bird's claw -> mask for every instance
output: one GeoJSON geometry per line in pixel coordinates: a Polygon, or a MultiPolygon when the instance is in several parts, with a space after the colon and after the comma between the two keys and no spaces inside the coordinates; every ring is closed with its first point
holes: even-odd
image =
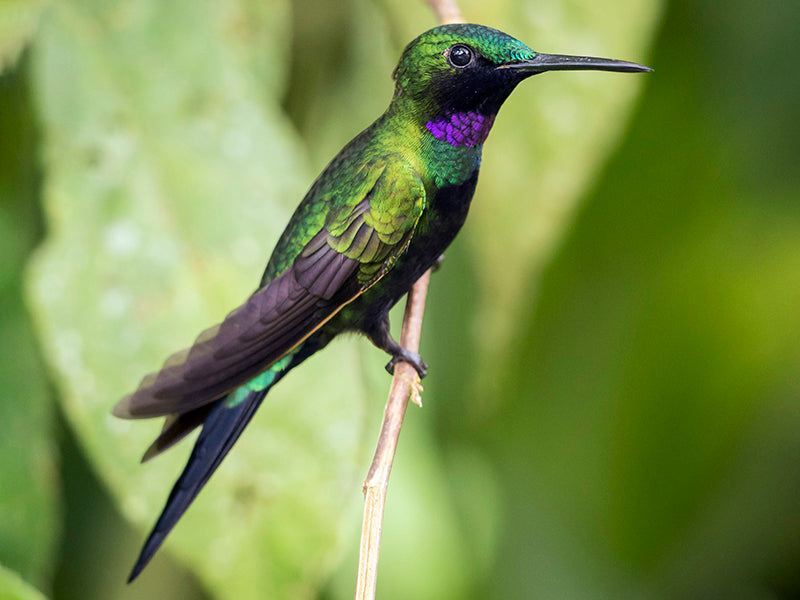
{"type": "Polygon", "coordinates": [[[387,372],[393,375],[395,367],[399,362],[405,362],[411,365],[417,372],[421,380],[426,376],[428,366],[421,358],[420,354],[403,349],[397,354],[387,363],[386,368],[387,372]]]}

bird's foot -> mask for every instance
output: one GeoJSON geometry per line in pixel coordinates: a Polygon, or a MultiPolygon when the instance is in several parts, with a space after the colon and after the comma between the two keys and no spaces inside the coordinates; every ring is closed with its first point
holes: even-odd
{"type": "Polygon", "coordinates": [[[394,374],[395,366],[400,362],[405,362],[411,365],[417,372],[421,380],[426,376],[428,367],[419,354],[402,348],[399,349],[399,350],[386,365],[386,369],[390,374],[394,374]]]}

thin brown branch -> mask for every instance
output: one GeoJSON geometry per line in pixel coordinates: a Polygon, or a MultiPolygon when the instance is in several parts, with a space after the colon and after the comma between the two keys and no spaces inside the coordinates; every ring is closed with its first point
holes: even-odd
{"type": "MultiPolygon", "coordinates": [[[[388,482],[403,420],[409,399],[421,407],[420,393],[422,389],[418,375],[414,367],[403,361],[395,366],[393,379],[384,413],[384,417],[375,453],[363,488],[365,499],[355,600],[375,600],[381,532],[388,482]]],[[[431,272],[429,269],[412,287],[408,295],[401,333],[400,346],[414,352],[419,351],[422,322],[426,297],[431,272]]],[[[464,22],[455,0],[426,0],[433,10],[441,24],[464,22]]]]}
{"type": "MultiPolygon", "coordinates": [[[[416,371],[409,363],[401,362],[396,365],[376,450],[370,469],[364,484],[365,505],[360,546],[359,564],[355,600],[372,600],[375,596],[381,531],[385,501],[389,477],[405,412],[410,398],[420,405],[419,394],[422,388],[416,371]]],[[[407,300],[400,343],[405,348],[414,352],[418,352],[423,313],[430,273],[430,269],[412,287],[407,300]]]]}
{"type": "Polygon", "coordinates": [[[440,23],[441,24],[460,23],[464,22],[464,20],[459,9],[454,0],[426,0],[427,4],[431,7],[440,23]]]}

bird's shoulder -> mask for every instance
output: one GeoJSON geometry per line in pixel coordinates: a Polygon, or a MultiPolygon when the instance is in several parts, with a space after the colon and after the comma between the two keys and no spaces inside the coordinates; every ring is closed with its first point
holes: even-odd
{"type": "Polygon", "coordinates": [[[384,259],[391,248],[402,241],[417,222],[425,206],[425,187],[417,171],[401,152],[356,151],[348,146],[331,162],[317,179],[296,210],[278,242],[264,274],[262,286],[278,276],[315,243],[322,239],[334,249],[363,263],[372,263],[384,259]]]}

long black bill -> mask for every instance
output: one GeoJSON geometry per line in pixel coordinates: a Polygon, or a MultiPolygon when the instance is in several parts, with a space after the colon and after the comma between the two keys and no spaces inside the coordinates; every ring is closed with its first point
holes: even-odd
{"type": "Polygon", "coordinates": [[[550,54],[538,53],[533,59],[506,64],[502,68],[518,69],[533,74],[556,70],[596,70],[620,72],[650,72],[651,68],[635,63],[625,61],[603,58],[550,54]]]}

